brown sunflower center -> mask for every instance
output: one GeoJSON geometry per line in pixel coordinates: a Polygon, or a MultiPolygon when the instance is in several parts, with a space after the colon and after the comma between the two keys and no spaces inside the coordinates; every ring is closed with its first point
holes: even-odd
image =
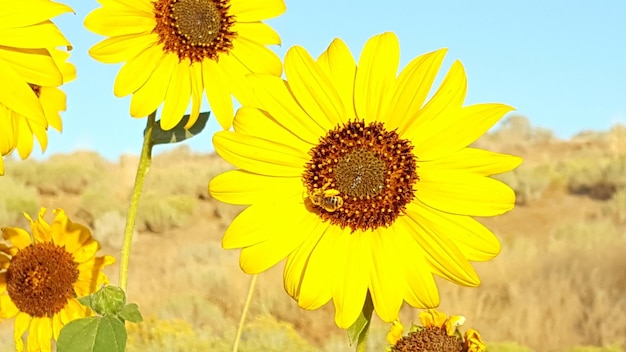
{"type": "Polygon", "coordinates": [[[406,335],[395,344],[390,351],[397,352],[426,351],[439,352],[459,352],[466,351],[462,339],[456,335],[450,336],[447,334],[445,328],[433,327],[428,327],[409,333],[407,337],[406,335]]]}
{"type": "Polygon", "coordinates": [[[37,97],[39,97],[41,92],[41,86],[34,84],[29,83],[30,88],[31,88],[37,97]]]}
{"type": "Polygon", "coordinates": [[[321,218],[343,228],[349,227],[354,231],[358,229],[364,230],[390,226],[414,198],[413,187],[418,180],[416,158],[412,151],[413,147],[408,140],[401,139],[395,131],[387,131],[381,122],[366,124],[362,121],[351,121],[328,132],[310,152],[311,160],[306,164],[303,179],[308,195],[308,205],[319,212],[321,218]]]}
{"type": "Polygon", "coordinates": [[[159,43],[163,43],[164,51],[176,53],[181,61],[186,58],[194,62],[199,62],[207,58],[217,60],[220,53],[229,51],[233,46],[232,42],[237,33],[230,30],[235,21],[234,16],[228,14],[231,0],[157,0],[154,4],[156,25],[153,31],[159,35],[159,43]]]}
{"type": "Polygon", "coordinates": [[[74,260],[73,255],[67,252],[64,247],[59,247],[50,242],[46,242],[28,246],[17,253],[12,259],[6,273],[8,295],[19,310],[35,317],[51,317],[65,307],[68,299],[76,296],[73,285],[77,280],[79,275],[78,264],[74,260]]]}

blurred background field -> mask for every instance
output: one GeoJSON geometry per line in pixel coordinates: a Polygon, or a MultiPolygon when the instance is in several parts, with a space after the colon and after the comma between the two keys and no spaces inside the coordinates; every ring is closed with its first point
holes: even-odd
{"type": "MultiPolygon", "coordinates": [[[[503,243],[502,253],[493,261],[475,265],[484,283],[479,288],[464,288],[439,280],[442,308],[445,313],[467,316],[465,328],[478,328],[492,352],[552,351],[589,352],[618,352],[626,350],[626,153],[626,126],[617,125],[605,132],[583,132],[566,141],[556,139],[550,131],[533,128],[525,117],[513,116],[504,122],[498,130],[483,137],[475,146],[522,156],[526,161],[514,172],[496,176],[513,187],[517,194],[517,208],[502,217],[479,219],[496,233],[503,243]]],[[[231,167],[215,155],[197,154],[183,146],[156,156],[149,174],[138,217],[129,284],[129,301],[138,302],[146,322],[129,326],[129,351],[230,351],[250,279],[238,267],[238,251],[221,250],[220,239],[229,222],[242,208],[219,203],[208,196],[207,185],[211,177],[231,167]]],[[[0,226],[28,226],[21,212],[36,214],[39,206],[65,208],[73,221],[86,223],[103,246],[102,252],[119,257],[125,214],[137,164],[137,156],[124,156],[112,164],[94,152],[78,152],[68,155],[53,155],[47,160],[6,161],[6,176],[0,178],[0,226]]],[[[282,263],[260,276],[240,351],[351,351],[345,333],[334,325],[332,304],[311,312],[302,310],[282,289],[282,263]]],[[[372,329],[370,351],[383,351],[388,326],[375,318],[372,329]]],[[[0,321],[0,352],[13,350],[11,321],[0,321]]],[[[417,319],[417,310],[404,306],[401,317],[406,326],[417,319]]],[[[117,281],[116,267],[108,272],[113,283],[117,281]]]]}

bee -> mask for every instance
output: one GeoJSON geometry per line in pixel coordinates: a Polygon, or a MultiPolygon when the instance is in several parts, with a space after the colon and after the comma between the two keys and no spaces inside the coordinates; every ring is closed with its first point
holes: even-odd
{"type": "Polygon", "coordinates": [[[308,197],[313,204],[322,208],[328,212],[333,212],[337,210],[343,206],[343,198],[339,196],[340,192],[335,189],[326,189],[330,186],[330,182],[326,184],[321,188],[316,189],[312,192],[308,192],[308,197]]]}

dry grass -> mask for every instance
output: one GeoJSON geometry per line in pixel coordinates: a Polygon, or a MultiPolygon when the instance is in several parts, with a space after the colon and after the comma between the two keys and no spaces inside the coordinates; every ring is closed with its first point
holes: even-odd
{"type": "MultiPolygon", "coordinates": [[[[517,116],[505,124],[499,132],[488,135],[475,145],[524,156],[525,162],[519,170],[498,177],[512,185],[518,195],[518,208],[502,217],[481,220],[495,232],[503,242],[503,252],[492,262],[475,264],[484,284],[477,288],[464,288],[439,280],[443,311],[450,313],[466,315],[466,327],[478,328],[494,352],[552,351],[563,352],[619,352],[626,348],[626,236],[626,141],[626,128],[618,126],[605,133],[584,133],[569,141],[556,140],[548,131],[536,129],[517,116]],[[613,185],[604,196],[598,196],[601,182],[613,185]]],[[[147,181],[132,255],[129,291],[130,300],[139,303],[147,322],[130,327],[129,351],[229,351],[250,279],[238,268],[238,251],[221,250],[220,239],[228,223],[243,208],[221,204],[209,197],[205,189],[211,177],[231,167],[215,156],[195,154],[185,147],[156,156],[147,181]]],[[[134,157],[125,156],[117,163],[107,163],[94,153],[81,153],[75,156],[56,156],[45,162],[13,162],[0,182],[0,226],[25,226],[20,214],[24,210],[34,214],[39,206],[66,208],[73,220],[89,224],[105,249],[116,256],[121,239],[125,211],[137,161],[134,157]],[[78,179],[67,180],[68,174],[78,179]]],[[[241,351],[351,351],[345,333],[334,325],[332,304],[311,312],[302,311],[282,289],[282,264],[260,276],[241,351]]],[[[370,351],[383,350],[387,325],[374,319],[370,351]]],[[[3,321],[0,325],[0,350],[11,349],[11,324],[3,321]]],[[[407,324],[417,320],[417,311],[404,306],[400,316],[407,324]]],[[[113,268],[108,272],[115,283],[117,274],[113,268]]]]}

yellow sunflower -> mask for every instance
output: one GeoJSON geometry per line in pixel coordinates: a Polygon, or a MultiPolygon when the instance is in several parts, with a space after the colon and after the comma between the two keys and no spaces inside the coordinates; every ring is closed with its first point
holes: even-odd
{"type": "Polygon", "coordinates": [[[442,49],[415,58],[397,75],[400,47],[394,33],[385,33],[374,37],[366,43],[357,66],[347,46],[337,38],[316,61],[301,47],[290,48],[285,59],[286,80],[268,75],[250,75],[249,79],[259,105],[241,107],[234,120],[234,131],[220,131],[212,138],[216,151],[226,160],[238,168],[215,177],[208,186],[212,197],[227,203],[249,205],[230,225],[223,238],[223,248],[242,248],[239,265],[248,274],[260,273],[286,258],[284,288],[305,309],[316,309],[332,299],[336,309],[335,322],[344,329],[356,322],[369,290],[377,313],[386,322],[394,321],[404,300],[416,308],[438,307],[439,299],[433,273],[460,285],[475,286],[481,282],[469,261],[487,261],[499,253],[500,245],[494,234],[471,216],[494,216],[513,209],[515,194],[509,186],[488,176],[511,170],[521,163],[521,158],[467,147],[512,108],[496,103],[462,106],[466,91],[466,77],[461,63],[455,61],[431,100],[425,101],[446,52],[442,49]]]}
{"type": "Polygon", "coordinates": [[[114,84],[114,94],[119,97],[131,94],[130,114],[134,117],[143,117],[152,113],[163,103],[160,124],[167,131],[180,122],[189,104],[190,96],[192,101],[190,118],[185,128],[191,127],[198,118],[204,89],[213,114],[225,130],[232,126],[233,108],[231,94],[241,101],[248,95],[244,78],[248,73],[267,73],[279,76],[283,70],[280,60],[266,45],[280,44],[280,37],[274,30],[260,21],[282,14],[286,9],[283,0],[98,0],[104,6],[93,11],[85,18],[85,26],[95,33],[110,37],[92,47],[89,54],[97,60],[106,63],[126,62],[119,71],[114,84]]]}
{"type": "Polygon", "coordinates": [[[70,78],[64,76],[63,68],[59,67],[58,61],[48,48],[53,48],[71,45],[60,31],[49,19],[63,13],[73,11],[69,6],[45,0],[24,0],[22,1],[2,1],[0,16],[0,83],[0,164],[0,176],[4,173],[2,157],[12,152],[17,146],[23,158],[27,157],[32,149],[33,132],[44,149],[47,142],[46,130],[49,124],[56,128],[61,125],[57,113],[50,115],[51,106],[60,106],[59,93],[50,93],[48,88],[40,89],[40,87],[58,87],[70,78]]]}
{"type": "Polygon", "coordinates": [[[17,351],[24,351],[23,334],[28,331],[27,343],[29,351],[51,351],[50,342],[52,338],[56,340],[62,327],[72,320],[92,314],[90,310],[78,302],[77,297],[86,296],[96,291],[102,285],[108,283],[108,277],[100,270],[114,262],[114,258],[110,256],[95,257],[100,245],[91,236],[90,231],[82,225],[71,222],[62,209],[56,209],[54,221],[49,225],[43,218],[47,209],[42,208],[36,221],[25,215],[31,224],[32,236],[25,230],[20,228],[2,228],[3,238],[12,245],[0,244],[0,319],[15,318],[15,327],[14,338],[17,351]]]}
{"type": "Polygon", "coordinates": [[[458,329],[465,321],[465,318],[461,316],[450,316],[433,309],[419,313],[422,326],[412,326],[407,336],[402,337],[403,327],[399,321],[394,321],[389,333],[387,335],[387,342],[392,346],[386,350],[389,352],[437,351],[482,352],[486,351],[486,347],[479,333],[473,329],[468,329],[462,336],[458,329]]]}
{"type": "MultiPolygon", "coordinates": [[[[42,152],[46,150],[48,142],[47,130],[49,125],[61,133],[62,129],[62,121],[59,113],[66,110],[66,94],[56,86],[41,86],[29,82],[30,90],[35,94],[37,102],[44,114],[45,126],[35,120],[11,110],[0,104],[0,148],[3,156],[10,154],[16,147],[21,158],[25,159],[31,154],[34,144],[33,135],[41,146],[42,152]]],[[[55,49],[50,49],[48,53],[53,57],[62,75],[63,83],[66,83],[76,78],[76,71],[74,66],[66,61],[69,56],[68,52],[55,49]]],[[[3,164],[0,158],[0,175],[3,175],[3,164]]]]}

